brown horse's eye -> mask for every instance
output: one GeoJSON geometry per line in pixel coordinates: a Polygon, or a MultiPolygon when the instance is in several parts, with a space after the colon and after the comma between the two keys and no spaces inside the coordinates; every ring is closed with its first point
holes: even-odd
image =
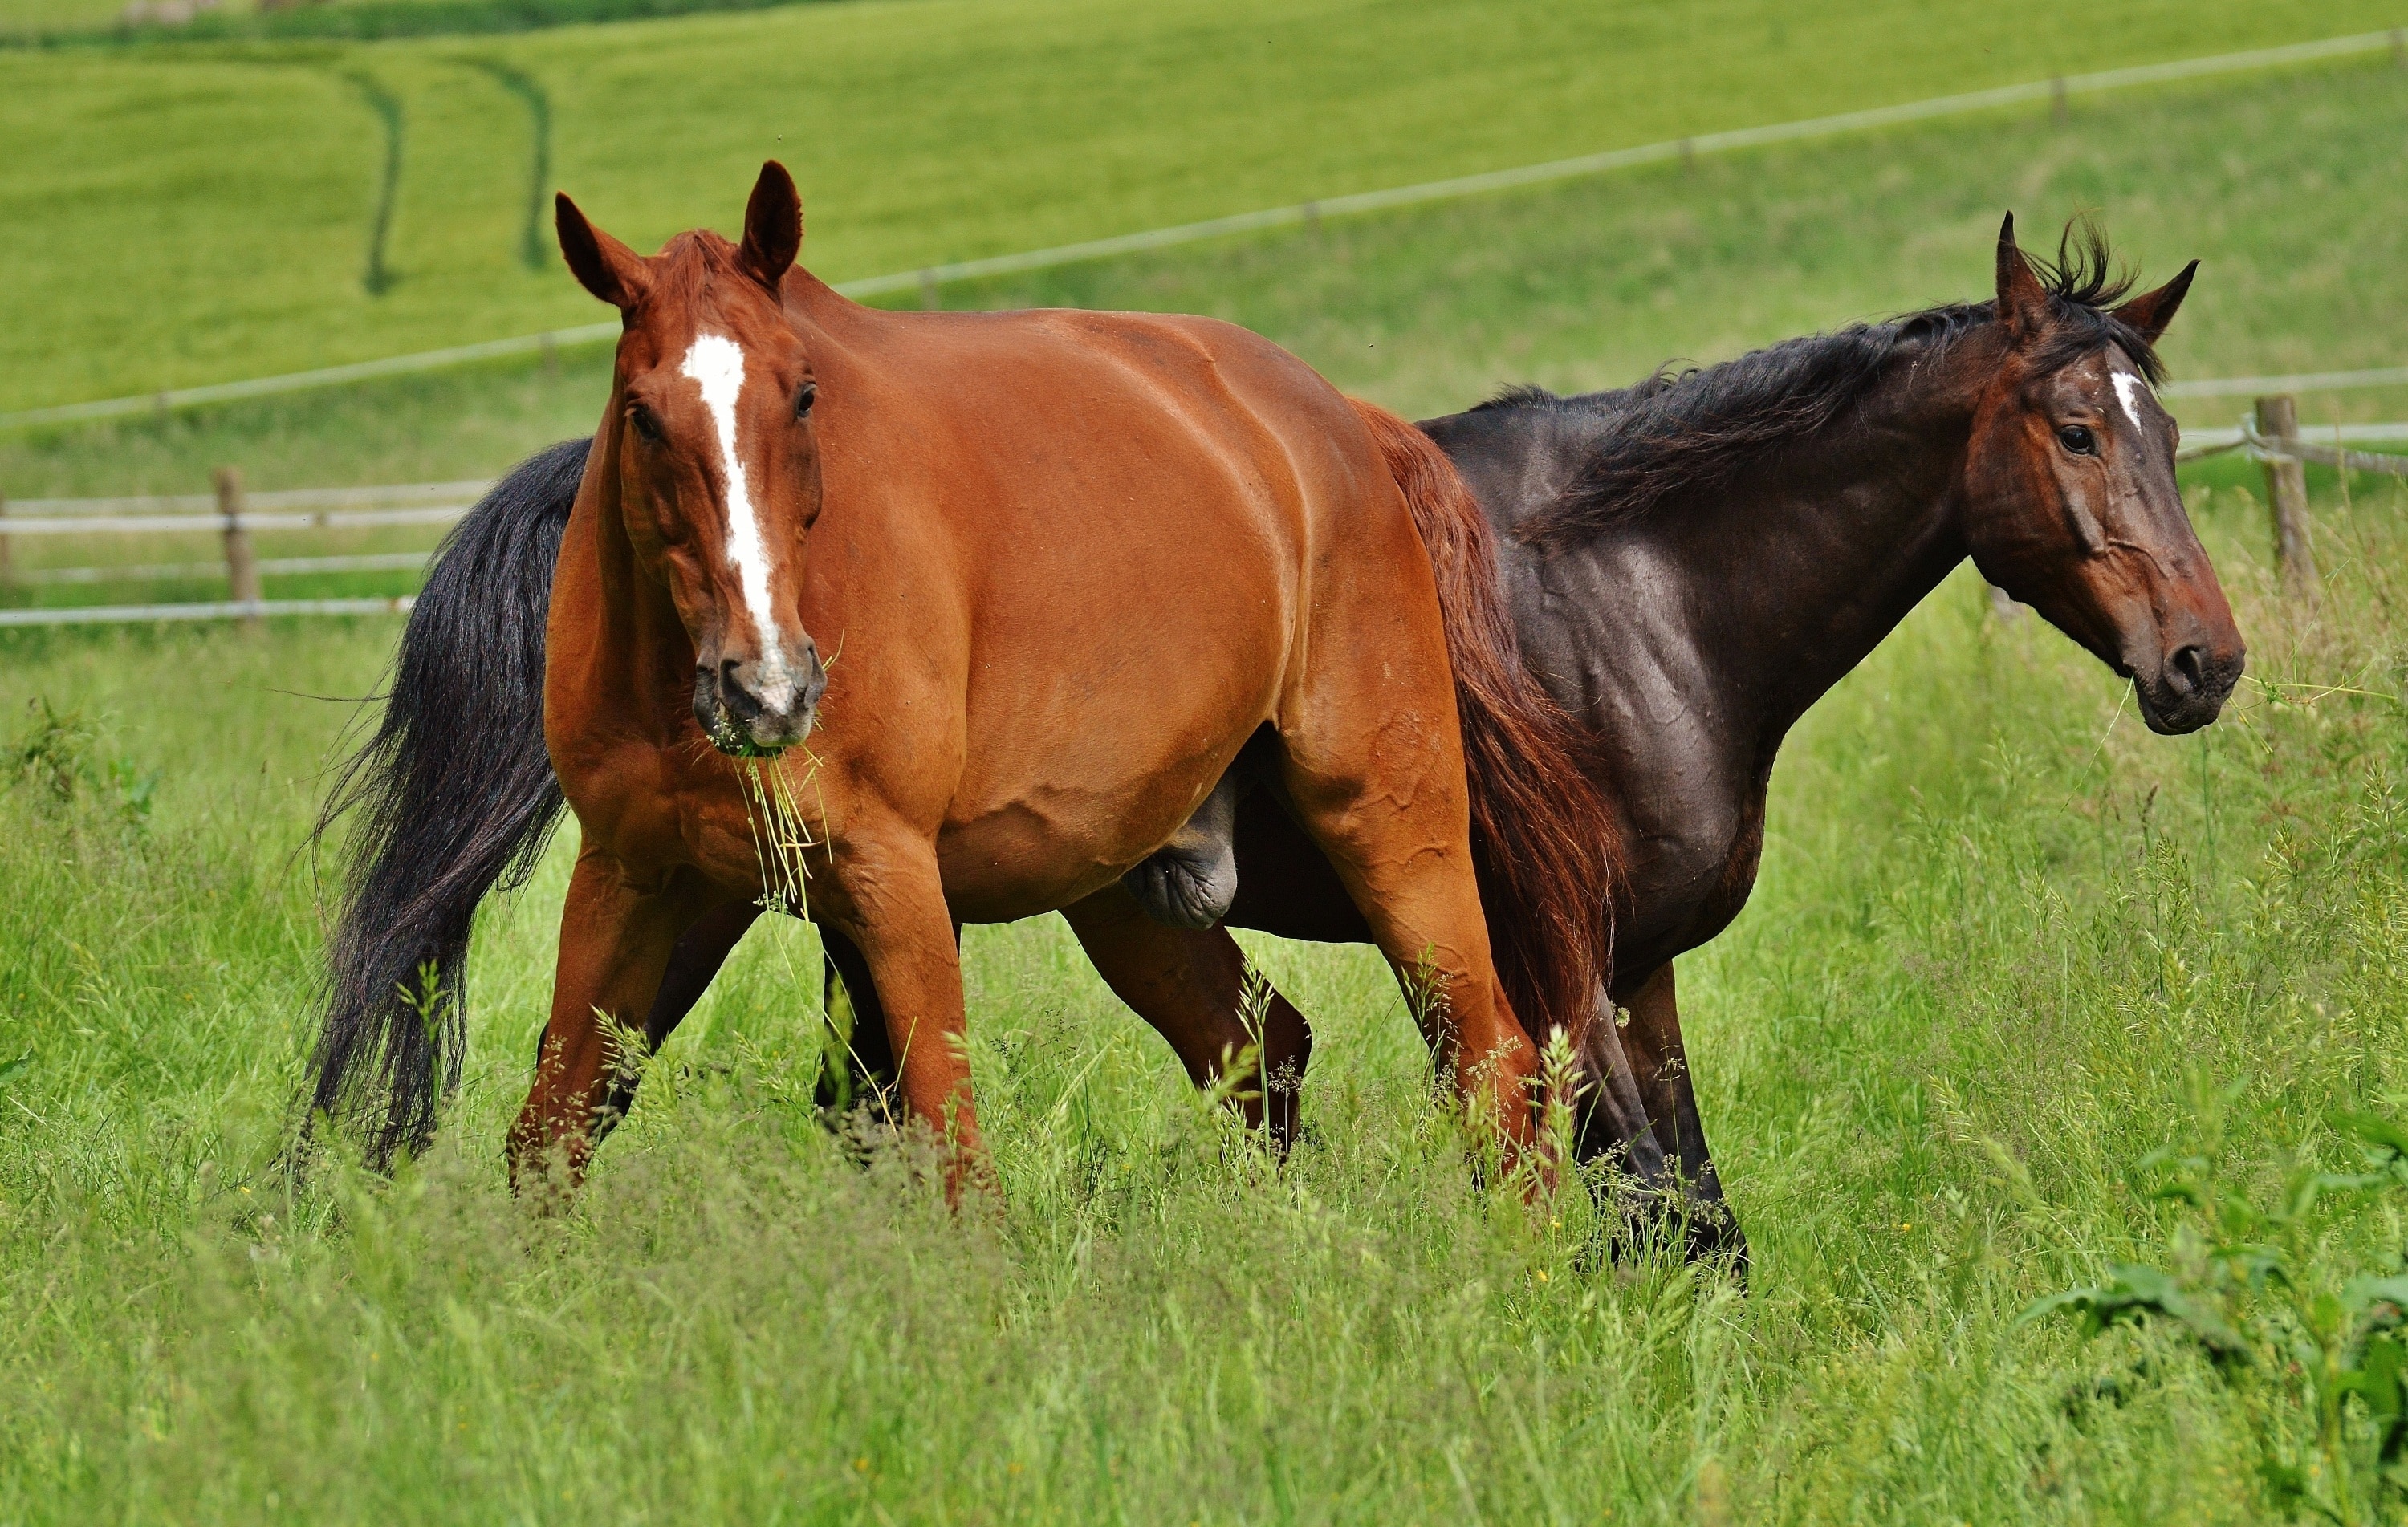
{"type": "Polygon", "coordinates": [[[2094,455],[2098,446],[2094,434],[2087,426],[2067,425],[2057,430],[2057,439],[2068,451],[2079,455],[2094,455]]]}
{"type": "Polygon", "coordinates": [[[794,416],[798,421],[807,419],[810,413],[816,397],[816,386],[814,382],[807,381],[801,385],[796,394],[794,407],[794,416]]]}
{"type": "Polygon", "coordinates": [[[665,429],[657,415],[641,404],[631,407],[629,414],[630,420],[638,434],[650,444],[658,445],[665,440],[665,429]]]}

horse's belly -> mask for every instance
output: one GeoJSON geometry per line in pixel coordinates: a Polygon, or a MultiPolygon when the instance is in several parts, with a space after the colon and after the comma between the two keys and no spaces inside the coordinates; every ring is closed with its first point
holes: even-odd
{"type": "Polygon", "coordinates": [[[1143,776],[1082,785],[1068,779],[963,810],[941,830],[936,846],[949,907],[956,920],[982,922],[1010,921],[1068,906],[1109,886],[1179,829],[1220,777],[1218,768],[1191,763],[1166,765],[1143,776]]]}

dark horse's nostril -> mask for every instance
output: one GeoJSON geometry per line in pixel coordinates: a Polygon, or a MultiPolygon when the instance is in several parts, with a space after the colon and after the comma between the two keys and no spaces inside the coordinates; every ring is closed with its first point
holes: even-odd
{"type": "Polygon", "coordinates": [[[2201,649],[2196,645],[2186,645],[2173,653],[2167,665],[2167,676],[2170,686],[2185,693],[2196,692],[2204,684],[2204,662],[2201,649]]]}

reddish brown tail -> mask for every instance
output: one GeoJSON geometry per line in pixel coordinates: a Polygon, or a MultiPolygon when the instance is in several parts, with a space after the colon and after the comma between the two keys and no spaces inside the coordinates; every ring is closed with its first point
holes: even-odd
{"type": "Polygon", "coordinates": [[[1426,435],[1384,409],[1353,399],[1402,490],[1436,575],[1454,674],[1468,775],[1473,851],[1498,976],[1523,1026],[1538,1043],[1559,1026],[1580,1046],[1611,966],[1612,894],[1619,858],[1617,821],[1579,763],[1584,740],[1573,721],[1525,669],[1501,591],[1491,526],[1450,461],[1426,435]]]}

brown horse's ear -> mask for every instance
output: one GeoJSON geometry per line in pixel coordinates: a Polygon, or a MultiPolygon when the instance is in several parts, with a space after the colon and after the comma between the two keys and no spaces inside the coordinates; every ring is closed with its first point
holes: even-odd
{"type": "Polygon", "coordinates": [[[650,284],[646,262],[623,243],[593,225],[565,193],[555,194],[555,221],[557,235],[565,259],[580,284],[592,294],[626,313],[641,300],[650,284]]]}
{"type": "Polygon", "coordinates": [[[746,268],[774,294],[797,254],[802,236],[802,214],[798,193],[791,175],[781,164],[773,160],[765,163],[748,202],[740,257],[746,268]]]}
{"type": "Polygon", "coordinates": [[[1998,315],[2015,345],[2026,343],[2040,332],[2048,319],[2047,293],[2014,241],[2013,215],[2010,211],[2003,221],[1998,241],[1996,262],[1998,315]]]}
{"type": "Polygon", "coordinates": [[[2113,316],[2140,333],[2143,339],[2153,344],[2168,327],[2186,294],[2200,264],[2194,260],[2174,278],[2160,288],[2130,299],[2114,310],[2113,316]]]}

